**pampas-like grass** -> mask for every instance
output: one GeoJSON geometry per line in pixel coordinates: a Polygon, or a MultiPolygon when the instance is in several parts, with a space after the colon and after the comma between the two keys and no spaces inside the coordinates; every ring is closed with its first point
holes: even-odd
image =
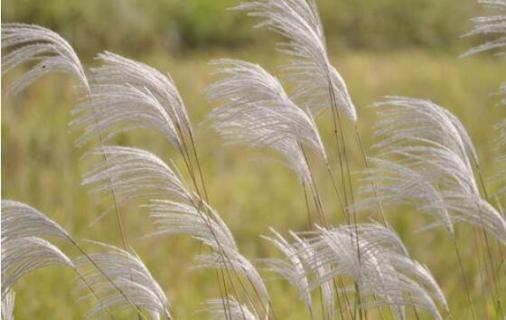
{"type": "Polygon", "coordinates": [[[1,217],[1,225],[2,241],[27,237],[52,237],[67,241],[70,239],[70,235],[58,224],[36,209],[20,202],[9,200],[2,200],[1,205],[2,214],[1,217]]]}
{"type": "Polygon", "coordinates": [[[211,299],[206,302],[206,309],[209,314],[209,318],[212,320],[224,320],[228,319],[233,320],[259,320],[260,318],[254,313],[248,309],[245,305],[241,304],[233,297],[229,297],[224,300],[222,299],[211,299]],[[223,308],[223,304],[229,306],[229,313],[225,312],[223,308]]]}
{"type": "Polygon", "coordinates": [[[53,265],[60,265],[75,269],[74,265],[70,259],[58,247],[42,238],[47,237],[58,238],[69,242],[70,236],[62,227],[37,210],[29,206],[19,202],[8,200],[2,200],[1,206],[2,210],[1,220],[2,232],[2,299],[10,291],[17,281],[32,271],[53,265]]]}
{"type": "Polygon", "coordinates": [[[4,320],[14,320],[15,295],[14,291],[10,290],[2,297],[1,304],[1,318],[4,320]]]}
{"type": "Polygon", "coordinates": [[[119,133],[136,128],[146,128],[161,132],[172,143],[181,150],[183,146],[182,135],[185,130],[191,130],[191,126],[182,100],[171,78],[162,74],[152,67],[105,51],[97,57],[105,65],[92,70],[91,80],[92,84],[90,97],[78,105],[74,110],[74,119],[71,124],[85,128],[85,132],[77,143],[82,144],[100,135],[104,135],[104,141],[108,141],[112,137],[119,133]]]}
{"type": "Polygon", "coordinates": [[[79,84],[84,90],[88,90],[89,86],[86,75],[79,59],[70,44],[59,35],[51,30],[35,25],[22,24],[18,23],[2,23],[2,29],[1,33],[2,41],[2,49],[9,52],[2,55],[2,76],[18,66],[22,64],[32,62],[36,63],[29,71],[10,85],[7,92],[13,95],[18,94],[39,78],[45,75],[56,72],[64,72],[72,75],[77,79],[79,84]]]}
{"type": "Polygon", "coordinates": [[[285,67],[289,78],[293,80],[296,84],[294,96],[302,101],[304,106],[310,108],[316,112],[325,108],[341,108],[353,122],[357,122],[357,115],[346,85],[340,74],[331,64],[328,58],[324,32],[319,16],[316,4],[313,0],[262,0],[258,1],[244,1],[234,9],[247,11],[248,15],[260,17],[264,20],[256,26],[261,27],[268,27],[284,37],[289,41],[280,45],[280,50],[293,58],[293,62],[285,67]]]}
{"type": "Polygon", "coordinates": [[[101,191],[115,189],[120,201],[130,200],[143,197],[150,199],[148,206],[151,216],[157,225],[157,229],[154,234],[188,234],[212,249],[213,253],[206,255],[199,255],[197,264],[201,267],[229,269],[244,276],[251,282],[263,303],[268,304],[270,299],[262,279],[254,267],[245,257],[240,254],[232,234],[217,212],[206,203],[196,194],[190,191],[180,179],[180,175],[176,173],[160,159],[146,151],[138,149],[122,147],[104,147],[101,152],[107,152],[110,156],[109,161],[102,163],[82,181],[87,184],[96,182],[96,190],[101,191]]]}
{"type": "MultiPolygon", "coordinates": [[[[382,115],[376,134],[381,140],[373,147],[378,150],[380,156],[397,158],[395,163],[384,161],[375,161],[381,167],[369,171],[370,178],[378,185],[379,190],[385,191],[385,203],[392,202],[397,204],[406,203],[417,204],[417,208],[437,215],[439,221],[453,234],[453,221],[464,221],[484,230],[503,243],[506,243],[506,222],[499,212],[482,197],[472,166],[479,164],[474,147],[466,131],[458,119],[446,110],[430,101],[397,97],[389,97],[384,101],[375,105],[382,115]]],[[[370,188],[366,187],[367,193],[372,194],[370,188]]],[[[383,196],[380,195],[378,201],[383,201],[383,196]]]]}
{"type": "MultiPolygon", "coordinates": [[[[103,253],[94,253],[87,256],[82,256],[74,260],[75,265],[81,269],[83,277],[98,296],[100,300],[87,316],[87,318],[95,318],[101,313],[111,310],[123,310],[131,307],[132,305],[139,309],[139,316],[144,319],[144,311],[148,311],[149,319],[173,319],[170,309],[170,304],[163,290],[152,276],[141,260],[136,254],[108,245],[95,243],[107,251],[103,253]]],[[[83,289],[87,289],[85,285],[83,289]]]]}
{"type": "Polygon", "coordinates": [[[304,153],[304,146],[314,150],[327,162],[326,152],[310,111],[304,111],[295,105],[285,92],[280,82],[273,76],[256,64],[237,60],[220,60],[213,63],[219,67],[218,73],[223,74],[224,78],[212,84],[209,89],[209,95],[212,100],[221,102],[221,106],[213,110],[210,116],[213,121],[213,125],[218,132],[227,142],[242,144],[253,147],[266,147],[272,149],[281,154],[289,166],[296,174],[303,184],[314,190],[314,185],[307,157],[304,153]]]}
{"type": "Polygon", "coordinates": [[[486,16],[476,17],[472,19],[473,25],[473,29],[466,35],[469,36],[475,35],[486,36],[493,36],[495,39],[488,41],[467,51],[463,56],[468,56],[486,51],[500,49],[506,46],[506,0],[482,0],[478,2],[486,7],[488,7],[496,12],[496,14],[486,16]]]}
{"type": "Polygon", "coordinates": [[[264,262],[267,266],[268,271],[277,273],[284,279],[288,281],[291,285],[297,289],[300,298],[305,304],[311,315],[313,313],[312,308],[312,304],[311,291],[309,285],[309,280],[306,274],[303,259],[299,254],[299,252],[296,246],[290,243],[271,227],[272,236],[264,236],[263,238],[273,244],[285,257],[285,259],[273,258],[268,258],[264,259],[264,262]]]}
{"type": "MultiPolygon", "coordinates": [[[[439,287],[428,270],[407,256],[403,251],[403,245],[399,246],[399,238],[388,229],[380,226],[359,225],[358,229],[365,235],[369,228],[373,229],[374,238],[379,237],[383,240],[379,242],[371,242],[365,237],[359,237],[355,235],[355,226],[346,226],[329,229],[321,228],[317,231],[309,233],[309,242],[311,246],[312,260],[306,260],[306,272],[317,272],[323,265],[327,265],[329,270],[326,274],[318,276],[311,285],[312,289],[318,288],[323,282],[342,277],[351,279],[359,286],[361,295],[360,299],[362,308],[376,307],[385,304],[402,315],[405,306],[413,306],[427,310],[437,319],[442,319],[433,298],[437,300],[446,311],[447,309],[446,301],[439,287]],[[361,250],[357,251],[357,244],[361,250]]],[[[347,292],[350,288],[344,287],[338,289],[342,292],[347,292]]],[[[306,250],[303,246],[300,250],[306,250]]]]}
{"type": "Polygon", "coordinates": [[[53,265],[62,265],[74,269],[75,267],[71,260],[59,249],[56,246],[41,238],[35,237],[23,237],[2,241],[2,297],[14,286],[17,281],[27,274],[38,269],[53,265]]]}
{"type": "Polygon", "coordinates": [[[108,160],[98,164],[83,177],[82,185],[91,185],[94,192],[99,192],[108,191],[113,188],[116,192],[117,200],[121,203],[125,203],[130,200],[137,199],[168,197],[174,199],[178,199],[190,204],[194,197],[182,180],[181,176],[174,165],[168,165],[161,159],[149,151],[137,148],[116,146],[105,146],[93,150],[89,155],[97,155],[108,154],[108,160]]]}
{"type": "MultiPolygon", "coordinates": [[[[337,195],[344,195],[343,209],[368,208],[379,202],[383,205],[410,205],[433,217],[436,224],[443,225],[455,241],[455,223],[464,221],[484,231],[506,245],[506,221],[487,195],[476,150],[464,127],[454,115],[430,101],[391,96],[374,106],[384,114],[377,131],[377,158],[363,159],[375,165],[366,169],[365,200],[355,203],[345,137],[339,112],[345,112],[357,130],[358,117],[344,80],[329,61],[323,30],[314,0],[259,0],[243,2],[235,8],[264,19],[258,26],[266,26],[288,39],[279,49],[293,58],[292,63],[284,66],[287,78],[296,85],[292,95],[287,94],[278,80],[259,66],[248,62],[226,59],[214,62],[223,78],[210,86],[210,98],[222,104],[211,113],[216,130],[229,141],[255,147],[268,147],[280,153],[313,197],[315,209],[323,215],[323,206],[307,151],[311,149],[321,158],[331,174],[326,151],[313,116],[323,109],[332,110],[340,164],[343,191],[334,184],[337,195]]],[[[70,45],[55,33],[42,27],[18,24],[2,24],[3,74],[25,63],[35,63],[12,87],[11,93],[18,93],[45,74],[64,71],[76,77],[86,93],[74,110],[73,126],[85,130],[77,144],[85,145],[97,137],[101,145],[89,153],[103,155],[105,159],[84,175],[83,182],[97,192],[112,191],[115,204],[140,201],[156,225],[150,236],[185,234],[205,245],[208,250],[196,255],[196,267],[215,270],[220,298],[208,301],[207,306],[211,319],[277,319],[268,288],[254,263],[241,253],[231,230],[210,203],[188,112],[173,80],[152,67],[108,52],[98,55],[101,66],[92,70],[89,82],[82,65],[70,45]],[[117,134],[137,128],[150,129],[159,133],[174,146],[186,169],[181,173],[173,161],[167,162],[147,150],[122,146],[104,146],[103,141],[111,142],[117,134]],[[191,178],[191,184],[185,182],[186,174],[191,178]]],[[[408,308],[427,311],[434,319],[442,319],[442,313],[449,312],[445,296],[428,268],[413,259],[397,234],[388,227],[373,223],[358,224],[355,215],[351,224],[333,226],[325,222],[321,227],[310,223],[310,231],[290,234],[290,241],[276,231],[264,238],[281,252],[283,257],[262,259],[268,271],[274,272],[293,286],[313,319],[317,315],[314,298],[320,296],[321,316],[325,319],[344,318],[367,319],[367,309],[390,309],[393,318],[405,319],[408,308]]],[[[3,201],[2,209],[2,317],[8,319],[12,313],[11,291],[16,282],[32,270],[55,264],[71,267],[79,277],[84,297],[93,296],[97,302],[87,317],[111,316],[129,309],[140,319],[173,319],[171,305],[162,288],[123,237],[123,248],[97,243],[102,251],[88,254],[62,227],[35,209],[14,201],[3,201]],[[80,257],[72,259],[45,237],[67,241],[81,253],[80,257]]],[[[498,35],[497,39],[471,50],[471,54],[504,47],[504,15],[476,19],[472,34],[498,35]]],[[[483,3],[499,9],[506,7],[505,0],[490,0],[483,3]]],[[[504,144],[506,126],[500,124],[499,145],[504,144]]]]}
{"type": "MultiPolygon", "coordinates": [[[[384,304],[402,316],[407,305],[427,309],[436,319],[442,319],[434,301],[435,299],[446,312],[448,308],[444,295],[428,269],[410,258],[404,246],[397,235],[389,229],[375,224],[361,224],[356,227],[344,225],[330,230],[321,228],[317,231],[304,234],[307,240],[291,233],[294,243],[290,243],[272,229],[274,237],[265,237],[283,253],[285,259],[271,258],[265,260],[269,270],[277,273],[295,287],[313,317],[311,292],[316,288],[321,288],[325,303],[327,315],[333,317],[337,312],[335,306],[336,292],[332,289],[336,279],[353,279],[360,287],[362,307],[371,308],[384,304]],[[357,254],[355,240],[359,239],[360,255],[357,254]],[[353,236],[354,232],[360,232],[360,237],[353,236]]],[[[338,287],[338,292],[345,293],[350,289],[346,287],[338,287]]]]}
{"type": "MultiPolygon", "coordinates": [[[[18,280],[34,270],[54,265],[62,265],[70,268],[75,272],[82,285],[82,289],[89,290],[89,296],[93,296],[97,301],[96,313],[100,311],[111,315],[109,308],[115,304],[110,301],[105,302],[97,293],[102,289],[94,286],[98,276],[102,276],[101,286],[109,286],[109,293],[115,293],[115,300],[125,300],[123,307],[128,306],[139,309],[137,303],[128,298],[125,289],[115,283],[102,267],[76,242],[66,230],[38,210],[20,202],[9,200],[2,200],[2,299],[7,299],[13,286],[18,280]],[[56,246],[41,237],[50,237],[68,242],[83,255],[75,261],[70,258],[56,246]],[[89,278],[79,271],[79,265],[89,264],[93,269],[88,268],[94,276],[89,278]]],[[[116,270],[127,275],[131,270],[118,265],[116,270]]],[[[131,286],[137,286],[142,285],[129,276],[131,286]]],[[[145,296],[144,303],[154,303],[149,300],[150,296],[145,296]]],[[[136,255],[136,263],[143,264],[140,260],[136,255]]]]}
{"type": "Polygon", "coordinates": [[[290,99],[277,79],[258,65],[243,61],[235,60],[219,60],[212,63],[218,66],[218,73],[225,77],[211,85],[209,90],[211,100],[221,101],[223,105],[212,112],[211,117],[215,120],[214,125],[219,133],[233,142],[256,146],[275,146],[281,141],[291,140],[313,148],[322,158],[326,160],[326,153],[315,123],[310,112],[306,112],[296,106],[290,99]]]}

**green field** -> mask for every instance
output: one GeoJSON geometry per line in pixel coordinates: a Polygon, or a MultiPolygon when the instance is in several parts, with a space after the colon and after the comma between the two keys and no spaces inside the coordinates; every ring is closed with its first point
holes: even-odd
{"type": "MultiPolygon", "coordinates": [[[[14,99],[3,97],[2,120],[2,172],[3,198],[20,200],[39,208],[64,226],[78,238],[99,240],[119,244],[119,233],[112,213],[92,224],[111,204],[80,186],[80,177],[92,161],[82,158],[84,151],[74,147],[73,141],[80,133],[69,129],[70,111],[76,100],[73,84],[66,76],[53,76],[39,81],[23,95],[14,99]]],[[[246,59],[261,63],[274,72],[282,57],[268,48],[263,51],[257,49],[235,52],[194,53],[182,58],[174,58],[160,51],[138,58],[172,74],[178,85],[197,131],[197,139],[212,204],[218,209],[235,235],[242,250],[250,258],[261,258],[274,252],[258,235],[267,234],[269,225],[282,232],[305,229],[306,223],[303,194],[295,176],[282,166],[264,159],[273,158],[265,153],[225,146],[206,124],[206,114],[214,107],[207,102],[205,92],[213,78],[208,60],[225,56],[246,59]]],[[[486,176],[492,176],[498,166],[491,127],[505,111],[493,106],[498,99],[489,95],[500,83],[503,75],[496,71],[506,67],[506,61],[487,57],[460,59],[452,55],[433,54],[420,50],[381,53],[349,51],[334,54],[333,60],[347,81],[358,108],[362,133],[367,145],[372,144],[371,130],[375,117],[368,105],[390,94],[429,98],[445,106],[459,116],[470,132],[479,152],[486,176]]],[[[190,269],[193,255],[200,248],[185,237],[146,239],[142,237],[152,229],[145,211],[132,207],[121,209],[127,217],[130,242],[172,299],[176,315],[182,319],[200,315],[194,313],[206,299],[218,295],[215,279],[210,272],[190,269]]],[[[415,258],[428,265],[445,291],[455,319],[464,319],[466,300],[463,294],[456,263],[448,237],[441,230],[416,233],[428,220],[407,209],[388,213],[388,219],[399,233],[415,258]]],[[[73,291],[73,275],[57,267],[37,272],[23,280],[16,288],[17,296],[16,319],[75,318],[85,313],[87,303],[77,303],[73,291]]],[[[295,294],[282,281],[272,281],[271,286],[277,314],[290,319],[307,318],[302,307],[294,308],[295,294]]],[[[117,143],[146,147],[166,159],[177,156],[173,149],[159,136],[137,131],[120,136],[117,143]]],[[[329,182],[323,171],[319,180],[326,189],[326,202],[334,224],[342,221],[329,187],[329,182]]],[[[466,268],[474,284],[474,299],[481,305],[484,297],[475,263],[467,259],[466,268]]],[[[461,228],[463,256],[473,257],[473,247],[465,235],[470,229],[461,228]]],[[[329,150],[334,146],[324,116],[318,119],[329,150]]],[[[359,153],[354,149],[353,157],[354,169],[361,169],[359,153]]]]}

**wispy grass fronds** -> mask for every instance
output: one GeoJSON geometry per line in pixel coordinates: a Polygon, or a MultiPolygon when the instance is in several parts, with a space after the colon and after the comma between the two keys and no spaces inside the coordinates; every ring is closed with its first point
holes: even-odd
{"type": "MultiPolygon", "coordinates": [[[[341,180],[341,192],[335,187],[336,195],[343,204],[343,212],[347,210],[354,201],[354,194],[351,176],[351,171],[343,125],[344,123],[341,111],[349,118],[354,125],[356,134],[360,141],[357,126],[357,112],[349,94],[345,81],[339,73],[331,64],[328,56],[324,32],[318,12],[317,6],[314,0],[253,0],[241,2],[235,9],[248,12],[248,15],[263,18],[257,27],[266,27],[283,36],[287,41],[279,45],[280,51],[291,57],[293,61],[283,67],[288,79],[296,85],[292,94],[293,99],[303,107],[311,109],[317,115],[321,109],[331,109],[334,132],[339,160],[339,164],[341,180]]],[[[330,165],[327,166],[333,184],[336,185],[330,165]]],[[[351,215],[347,212],[347,221],[351,223],[351,215]]],[[[362,153],[366,153],[362,147],[362,153]]]]}
{"type": "Polygon", "coordinates": [[[263,237],[278,249],[284,255],[285,259],[273,258],[269,258],[263,259],[267,266],[267,270],[279,274],[284,279],[288,281],[297,291],[301,300],[305,303],[311,315],[313,313],[312,308],[312,303],[311,292],[302,257],[300,257],[298,248],[290,243],[271,227],[272,237],[266,236],[263,237]]]}
{"type": "Polygon", "coordinates": [[[455,193],[450,192],[443,194],[445,198],[445,203],[440,204],[453,212],[452,218],[458,222],[465,222],[471,225],[481,227],[504,245],[506,245],[506,222],[503,215],[497,209],[484,199],[468,194],[455,193]]]}
{"type": "Polygon", "coordinates": [[[75,267],[73,263],[62,251],[52,244],[45,240],[35,237],[26,237],[22,238],[11,239],[7,241],[2,241],[2,298],[7,292],[20,279],[27,274],[38,269],[54,265],[65,266],[74,269],[75,267]]]}
{"type": "MultiPolygon", "coordinates": [[[[320,292],[322,297],[324,310],[328,319],[334,319],[338,310],[341,318],[345,319],[345,308],[350,308],[348,299],[345,294],[340,296],[336,290],[336,282],[333,280],[328,280],[324,279],[331,269],[330,265],[323,264],[314,271],[313,272],[316,279],[316,282],[320,284],[320,292]],[[344,295],[344,299],[340,298],[344,295]]],[[[297,254],[305,269],[307,269],[306,265],[309,265],[318,258],[317,253],[309,242],[309,241],[303,238],[291,231],[290,235],[293,239],[292,247],[295,249],[297,254]]],[[[308,290],[312,291],[311,282],[308,282],[309,287],[308,290]]],[[[310,281],[306,272],[305,278],[310,281]]],[[[312,310],[309,311],[312,315],[312,310]]]]}
{"type": "Polygon", "coordinates": [[[154,235],[169,234],[187,234],[202,242],[212,250],[210,254],[199,255],[197,261],[198,266],[202,267],[232,270],[231,274],[240,275],[250,282],[263,305],[267,306],[270,301],[269,295],[261,277],[251,262],[240,253],[232,234],[217,212],[195,193],[186,186],[177,171],[150,152],[139,149],[124,147],[112,146],[98,149],[94,153],[107,152],[109,157],[107,162],[100,163],[93,171],[86,175],[82,183],[94,185],[96,191],[105,191],[114,188],[120,202],[142,198],[149,201],[147,206],[156,225],[154,235]]]}
{"type": "Polygon", "coordinates": [[[81,184],[93,186],[94,192],[100,192],[107,191],[111,189],[115,190],[117,200],[124,203],[130,200],[139,199],[165,198],[176,199],[189,203],[193,198],[192,194],[184,183],[180,175],[175,166],[169,166],[161,159],[151,152],[141,149],[128,147],[112,146],[107,146],[93,150],[90,154],[107,154],[109,160],[100,163],[84,176],[81,184]]]}
{"type": "Polygon", "coordinates": [[[78,81],[85,91],[89,88],[87,77],[79,59],[70,44],[59,35],[51,30],[40,26],[16,23],[2,23],[1,31],[2,43],[2,59],[2,76],[18,66],[27,63],[33,63],[29,71],[24,74],[10,85],[7,91],[11,94],[16,95],[22,91],[42,76],[55,72],[61,72],[73,75],[78,81]]]}
{"type": "Polygon", "coordinates": [[[11,289],[4,295],[6,296],[2,296],[1,305],[1,319],[6,320],[14,320],[15,295],[14,291],[11,289]]]}
{"type": "Polygon", "coordinates": [[[158,201],[154,201],[150,206],[150,214],[157,226],[155,234],[159,235],[164,234],[170,235],[177,234],[187,234],[200,241],[212,250],[210,254],[201,254],[197,256],[197,267],[228,270],[234,271],[232,274],[243,276],[253,287],[254,295],[258,297],[263,304],[266,312],[268,310],[271,299],[262,278],[252,263],[240,253],[232,234],[217,212],[205,203],[201,204],[201,208],[171,201],[158,201]]]}
{"type": "Polygon", "coordinates": [[[435,220],[436,225],[445,227],[449,234],[454,235],[454,222],[447,209],[442,206],[438,209],[434,205],[443,201],[442,196],[437,188],[430,182],[434,179],[427,180],[426,176],[397,162],[384,159],[374,158],[369,158],[368,160],[372,167],[364,171],[363,186],[360,191],[362,197],[354,206],[358,212],[375,208],[379,202],[383,208],[389,208],[397,206],[408,205],[422,213],[426,214],[435,220]]]}
{"type": "Polygon", "coordinates": [[[214,299],[208,300],[206,304],[207,306],[206,310],[209,315],[209,319],[214,320],[259,320],[260,318],[256,314],[249,310],[246,306],[242,304],[232,297],[228,297],[226,300],[222,299],[214,299]],[[229,306],[229,310],[225,312],[223,305],[229,306]]]}
{"type": "Polygon", "coordinates": [[[2,212],[1,216],[2,246],[2,297],[20,279],[31,271],[53,265],[63,265],[68,267],[75,268],[70,260],[59,248],[45,240],[41,237],[51,237],[60,239],[68,242],[74,244],[69,234],[58,224],[39,211],[25,204],[16,201],[8,200],[1,200],[1,206],[2,212]]]}
{"type": "Polygon", "coordinates": [[[445,109],[430,101],[426,100],[403,97],[392,96],[384,98],[385,100],[375,104],[374,106],[381,114],[381,119],[376,125],[375,136],[381,140],[373,147],[382,153],[392,151],[399,147],[411,144],[416,142],[433,141],[445,146],[453,151],[471,167],[471,161],[477,162],[478,160],[474,146],[467,132],[462,124],[455,116],[445,109]]]}
{"type": "Polygon", "coordinates": [[[58,224],[36,209],[20,202],[9,200],[1,200],[1,208],[2,212],[1,217],[2,241],[4,241],[26,237],[54,237],[68,241],[70,238],[69,234],[58,224]]]}
{"type": "Polygon", "coordinates": [[[376,161],[381,167],[372,171],[374,181],[385,191],[386,202],[424,203],[420,208],[425,212],[432,210],[439,217],[439,221],[452,233],[451,221],[465,221],[490,233],[503,243],[506,238],[506,220],[480,195],[480,189],[473,170],[473,165],[479,167],[477,156],[469,136],[457,118],[441,107],[429,101],[407,98],[391,97],[375,105],[383,117],[378,124],[377,136],[382,140],[374,146],[382,157],[394,157],[396,162],[376,161]],[[451,220],[447,219],[450,213],[451,220]]]}
{"type": "Polygon", "coordinates": [[[471,49],[464,54],[464,56],[468,56],[486,51],[494,50],[504,48],[506,45],[506,0],[482,0],[478,2],[486,7],[490,8],[491,13],[493,11],[492,15],[472,18],[473,28],[466,36],[477,35],[487,37],[492,37],[493,39],[471,49]]]}
{"type": "Polygon", "coordinates": [[[105,140],[109,139],[119,133],[136,128],[146,128],[160,132],[173,144],[180,150],[183,143],[181,135],[192,130],[184,104],[174,83],[169,75],[164,75],[157,70],[145,64],[131,60],[109,52],[98,54],[98,59],[104,64],[100,67],[92,70],[92,87],[90,99],[82,102],[74,110],[75,118],[71,123],[85,129],[85,133],[78,142],[83,143],[98,135],[104,135],[105,140]]]}
{"type": "MultiPolygon", "coordinates": [[[[149,319],[172,319],[170,308],[170,303],[163,290],[137,255],[115,247],[103,244],[99,244],[107,252],[90,254],[88,258],[84,256],[75,259],[75,265],[79,267],[82,271],[81,273],[88,285],[92,287],[100,299],[99,303],[87,314],[88,318],[94,318],[100,314],[105,312],[109,309],[124,310],[130,309],[133,306],[141,310],[147,311],[149,315],[149,319]],[[93,260],[93,265],[89,262],[93,260]],[[98,266],[99,270],[95,267],[98,266]]],[[[144,319],[144,313],[139,313],[139,316],[144,319]]]]}
{"type": "Polygon", "coordinates": [[[262,22],[256,26],[261,27],[268,27],[284,37],[289,41],[280,45],[280,49],[292,57],[294,61],[286,67],[289,76],[296,84],[294,96],[304,102],[304,105],[317,112],[323,108],[341,108],[354,123],[357,119],[356,111],[352,102],[345,83],[338,71],[331,65],[327,53],[324,33],[315,2],[311,0],[261,0],[257,1],[244,1],[234,9],[247,11],[249,15],[263,18],[262,22]]]}
{"type": "MultiPolygon", "coordinates": [[[[437,319],[442,319],[434,300],[438,301],[443,309],[447,310],[446,301],[439,287],[428,270],[408,257],[399,246],[398,235],[389,235],[392,231],[381,226],[357,225],[365,236],[368,229],[373,228],[376,235],[381,235],[382,243],[372,242],[365,238],[354,235],[355,226],[347,226],[330,229],[320,228],[318,232],[311,232],[309,242],[315,253],[314,259],[307,261],[307,270],[314,272],[323,265],[327,265],[330,271],[322,277],[318,277],[311,285],[313,289],[319,287],[322,281],[339,278],[351,279],[359,286],[361,295],[360,299],[362,308],[371,308],[383,305],[390,306],[395,313],[402,315],[405,306],[411,306],[427,310],[437,319]],[[360,249],[360,255],[357,250],[357,241],[360,249]],[[384,228],[383,232],[378,232],[380,228],[384,228]]],[[[350,287],[338,288],[342,292],[350,291],[350,287]]]]}
{"type": "Polygon", "coordinates": [[[165,235],[188,234],[210,247],[220,250],[220,246],[226,248],[230,248],[234,250],[238,247],[230,231],[226,226],[222,219],[216,214],[214,210],[211,210],[212,217],[202,214],[204,213],[191,205],[187,205],[169,200],[153,200],[149,206],[150,210],[150,215],[156,225],[156,230],[152,235],[165,235]]]}
{"type": "Polygon", "coordinates": [[[217,108],[210,115],[215,121],[214,125],[218,132],[230,142],[241,143],[251,146],[272,146],[283,140],[292,140],[312,148],[324,159],[326,159],[326,153],[315,123],[309,111],[305,112],[294,104],[286,94],[280,82],[260,66],[249,62],[225,59],[226,60],[217,60],[212,63],[218,66],[218,73],[224,77],[210,86],[209,90],[211,100],[222,102],[221,107],[217,108]]]}
{"type": "MultiPolygon", "coordinates": [[[[251,147],[264,147],[275,151],[281,155],[303,184],[305,192],[309,192],[317,204],[319,203],[318,194],[308,157],[307,150],[311,148],[327,163],[327,155],[316,125],[309,109],[305,111],[296,106],[287,95],[278,79],[273,76],[258,65],[244,61],[225,59],[214,62],[223,78],[212,84],[209,89],[211,100],[220,102],[221,106],[213,110],[210,115],[215,129],[228,143],[241,144],[251,147]]],[[[323,218],[322,208],[317,205],[320,215],[323,218]]]]}

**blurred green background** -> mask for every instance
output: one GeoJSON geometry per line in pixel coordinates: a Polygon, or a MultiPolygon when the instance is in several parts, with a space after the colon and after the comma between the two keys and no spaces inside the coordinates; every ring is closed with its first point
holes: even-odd
{"type": "MultiPolygon", "coordinates": [[[[221,48],[237,49],[260,43],[271,37],[265,32],[259,32],[250,28],[254,23],[242,13],[226,10],[237,4],[237,0],[89,0],[47,0],[43,1],[25,0],[7,0],[2,2],[2,18],[6,21],[20,21],[40,24],[53,29],[72,41],[79,53],[90,56],[105,48],[113,48],[117,51],[141,53],[160,48],[173,53],[196,49],[221,48]]],[[[443,52],[463,45],[459,38],[469,27],[468,19],[477,11],[476,1],[431,0],[320,0],[318,2],[328,41],[337,46],[356,49],[390,50],[408,47],[422,47],[443,52]]]]}
{"type": "MultiPolygon", "coordinates": [[[[2,5],[2,21],[34,23],[51,28],[67,38],[89,67],[97,64],[91,58],[98,52],[108,50],[145,62],[171,74],[180,90],[195,126],[212,205],[220,212],[235,235],[242,252],[253,259],[276,254],[260,237],[271,225],[285,235],[288,230],[305,230],[306,220],[303,193],[294,175],[281,165],[264,160],[271,157],[269,153],[226,146],[210,129],[205,117],[213,107],[206,99],[206,88],[214,79],[208,60],[225,57],[244,59],[259,63],[274,74],[286,58],[275,51],[274,44],[279,39],[266,30],[251,28],[255,21],[241,13],[226,10],[238,2],[234,0],[43,0],[3,0],[2,5]]],[[[367,147],[375,141],[371,131],[376,117],[367,106],[387,95],[392,94],[431,99],[454,112],[468,129],[477,147],[486,178],[493,176],[498,167],[492,127],[505,113],[496,106],[499,97],[490,96],[504,79],[506,60],[488,55],[459,59],[459,55],[479,40],[460,36],[470,29],[469,18],[481,13],[473,0],[318,0],[328,40],[331,59],[346,81],[358,109],[362,134],[367,147]]],[[[75,149],[73,142],[80,132],[69,128],[70,110],[78,98],[73,82],[66,76],[56,75],[39,80],[19,97],[2,97],[2,198],[20,200],[40,209],[62,224],[79,239],[91,239],[121,244],[113,214],[95,221],[111,204],[80,186],[80,179],[92,161],[83,158],[84,149],[75,149]]],[[[130,242],[168,294],[178,319],[203,318],[201,302],[219,295],[213,273],[191,269],[192,255],[202,249],[187,237],[142,238],[153,229],[146,213],[133,204],[120,209],[127,218],[130,242]]],[[[446,294],[454,319],[469,319],[469,311],[450,240],[441,229],[418,233],[418,229],[431,221],[407,208],[388,212],[388,219],[399,233],[414,257],[430,268],[446,294]]],[[[84,315],[89,306],[86,302],[76,302],[74,276],[65,270],[50,268],[35,273],[21,281],[16,288],[17,296],[16,319],[78,319],[84,315]]],[[[461,248],[475,301],[480,312],[491,306],[487,291],[488,285],[479,274],[469,228],[460,227],[461,248]]],[[[307,315],[293,290],[282,281],[268,281],[279,319],[308,319],[307,315]]],[[[176,152],[157,134],[135,131],[119,136],[115,143],[146,147],[166,159],[177,158],[176,152]]],[[[327,209],[332,215],[332,223],[342,222],[329,182],[323,169],[318,176],[327,209]]],[[[324,116],[317,119],[330,152],[335,159],[329,124],[324,116]]],[[[352,146],[352,167],[356,171],[362,168],[359,150],[352,146]]],[[[2,89],[23,70],[19,70],[3,78],[2,89]]],[[[490,178],[489,186],[492,191],[495,186],[490,178]]]]}

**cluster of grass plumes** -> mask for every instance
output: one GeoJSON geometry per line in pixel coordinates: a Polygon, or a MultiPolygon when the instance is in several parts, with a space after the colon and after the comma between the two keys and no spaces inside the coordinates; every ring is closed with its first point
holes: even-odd
{"type": "MultiPolygon", "coordinates": [[[[423,229],[444,226],[455,249],[455,265],[460,269],[462,290],[469,302],[466,313],[470,318],[503,317],[505,282],[504,248],[506,244],[506,222],[500,205],[505,189],[489,190],[470,136],[460,121],[447,110],[430,101],[403,97],[388,97],[374,105],[381,117],[376,130],[377,143],[368,151],[362,143],[359,114],[343,78],[329,60],[324,32],[315,2],[311,0],[260,0],[243,2],[234,8],[261,19],[259,26],[269,28],[286,39],[278,48],[291,59],[281,69],[283,82],[253,62],[226,59],[213,62],[220,78],[209,87],[209,99],[219,105],[209,116],[213,126],[225,141],[250,147],[274,150],[299,179],[307,211],[307,229],[284,236],[278,230],[261,237],[281,252],[281,257],[264,257],[256,262],[242,254],[231,230],[211,203],[199,155],[195,133],[184,102],[172,78],[145,64],[108,52],[97,55],[102,66],[89,70],[85,69],[70,45],[54,32],[38,26],[15,24],[2,24],[3,69],[7,72],[24,63],[32,67],[14,83],[9,93],[18,94],[40,77],[53,72],[63,72],[77,78],[81,96],[73,111],[72,127],[82,132],[77,142],[88,157],[99,157],[98,162],[83,178],[83,185],[111,200],[122,242],[118,246],[93,241],[91,250],[50,218],[30,206],[10,200],[2,200],[2,318],[12,318],[15,283],[31,271],[53,265],[69,268],[76,274],[78,291],[83,299],[95,301],[87,317],[155,319],[173,319],[176,308],[142,261],[142,252],[136,253],[124,221],[123,207],[132,203],[147,213],[155,227],[146,237],[188,235],[202,246],[195,253],[195,267],[215,276],[217,298],[210,297],[202,306],[212,319],[277,319],[278,315],[262,271],[275,274],[292,285],[304,304],[309,319],[391,319],[430,316],[435,319],[450,318],[452,314],[443,291],[428,268],[411,257],[405,245],[389,224],[386,213],[394,206],[409,206],[433,218],[423,229]],[[482,277],[483,307],[475,305],[459,244],[458,223],[470,225],[482,277]],[[170,162],[146,149],[110,144],[119,133],[138,129],[150,130],[162,135],[174,149],[170,162]],[[316,120],[323,114],[329,114],[333,130],[332,147],[328,147],[320,136],[316,120]],[[350,149],[360,149],[363,182],[358,190],[353,182],[350,149]],[[330,212],[320,190],[325,182],[330,184],[341,212],[330,212]],[[328,171],[327,181],[318,181],[316,172],[320,169],[328,171]]],[[[499,34],[499,38],[469,53],[475,53],[504,46],[504,15],[477,19],[474,34],[499,34]]],[[[504,150],[505,124],[497,125],[499,149],[504,150]]],[[[506,2],[497,0],[486,2],[501,11],[506,2]]]]}

